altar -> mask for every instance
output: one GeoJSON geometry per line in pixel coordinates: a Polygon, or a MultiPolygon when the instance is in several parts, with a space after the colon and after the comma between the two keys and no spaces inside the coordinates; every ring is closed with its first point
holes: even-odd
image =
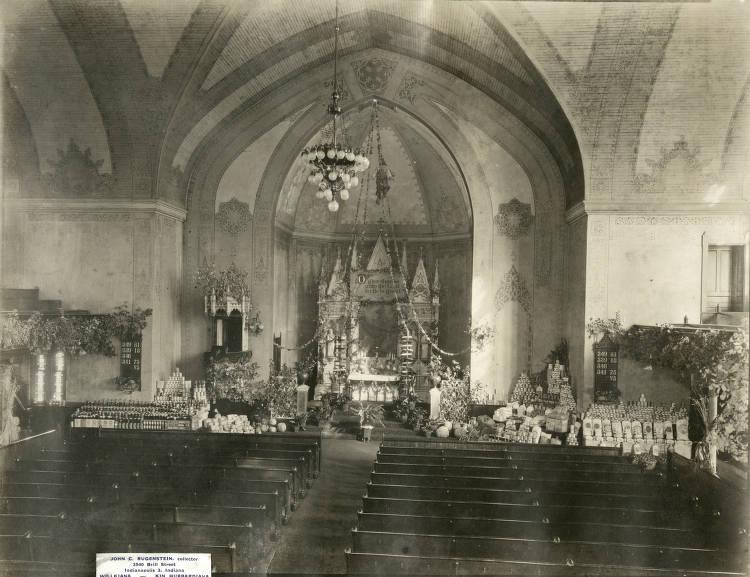
{"type": "Polygon", "coordinates": [[[328,392],[349,393],[353,400],[392,402],[408,389],[426,399],[429,386],[430,339],[437,340],[440,283],[436,263],[432,287],[429,282],[423,257],[421,253],[410,287],[401,278],[408,278],[406,244],[402,246],[400,263],[397,259],[398,251],[393,241],[391,254],[387,235],[380,234],[365,267],[360,267],[358,245],[354,245],[345,266],[339,250],[332,270],[321,275],[319,290],[319,322],[320,326],[318,379],[315,398],[328,392]]]}

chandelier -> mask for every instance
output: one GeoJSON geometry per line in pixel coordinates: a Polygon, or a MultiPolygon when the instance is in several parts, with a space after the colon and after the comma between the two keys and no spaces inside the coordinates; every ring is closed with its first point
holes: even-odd
{"type": "Polygon", "coordinates": [[[342,126],[337,127],[337,118],[343,114],[340,104],[341,95],[337,77],[338,43],[338,34],[340,29],[338,23],[338,3],[336,1],[333,89],[327,111],[331,118],[332,127],[331,140],[302,150],[301,157],[307,162],[310,173],[307,181],[317,186],[316,197],[327,201],[330,212],[338,212],[340,204],[338,200],[345,201],[349,199],[350,188],[359,186],[358,174],[368,169],[370,162],[363,150],[352,148],[346,144],[344,131],[342,126]]]}

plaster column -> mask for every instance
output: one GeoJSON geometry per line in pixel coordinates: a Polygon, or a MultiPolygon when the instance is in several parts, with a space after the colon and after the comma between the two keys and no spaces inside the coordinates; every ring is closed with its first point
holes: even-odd
{"type": "Polygon", "coordinates": [[[589,319],[596,318],[606,319],[615,316],[616,311],[608,311],[609,230],[609,215],[591,214],[587,218],[586,270],[585,277],[586,287],[584,325],[585,344],[583,351],[583,383],[578,384],[579,408],[583,410],[593,401],[594,373],[594,352],[593,348],[595,340],[587,336],[585,325],[589,319]]]}
{"type": "Polygon", "coordinates": [[[274,308],[274,262],[272,212],[269,206],[264,201],[256,203],[253,232],[254,243],[253,252],[253,263],[251,275],[251,292],[253,305],[264,321],[266,330],[257,335],[252,335],[250,346],[253,360],[259,364],[260,370],[259,378],[268,378],[270,370],[270,364],[273,354],[273,335],[275,327],[274,308]]]}

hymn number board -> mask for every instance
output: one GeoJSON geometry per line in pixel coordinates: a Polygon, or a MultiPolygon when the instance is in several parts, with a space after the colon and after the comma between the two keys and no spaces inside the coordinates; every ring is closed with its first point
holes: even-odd
{"type": "Polygon", "coordinates": [[[594,398],[595,402],[615,402],[619,399],[618,380],[618,347],[605,335],[603,339],[598,343],[594,345],[594,362],[595,366],[594,393],[594,398]]]}
{"type": "Polygon", "coordinates": [[[142,339],[139,337],[132,340],[124,340],[121,342],[120,357],[120,376],[128,379],[132,379],[139,383],[141,380],[141,361],[142,339]]]}

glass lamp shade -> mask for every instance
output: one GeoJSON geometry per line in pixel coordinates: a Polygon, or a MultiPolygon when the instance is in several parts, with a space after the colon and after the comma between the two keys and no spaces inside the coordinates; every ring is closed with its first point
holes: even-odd
{"type": "Polygon", "coordinates": [[[349,199],[350,197],[350,195],[349,190],[345,189],[344,189],[340,192],[340,196],[341,200],[345,201],[349,199]]]}
{"type": "Polygon", "coordinates": [[[359,184],[359,179],[357,175],[351,177],[350,182],[351,187],[357,187],[359,184]]]}
{"type": "Polygon", "coordinates": [[[322,150],[318,150],[317,149],[316,154],[317,159],[322,160],[326,156],[324,151],[322,150]]]}
{"type": "Polygon", "coordinates": [[[325,198],[325,191],[320,189],[318,189],[315,195],[317,199],[321,199],[325,198]]]}
{"type": "Polygon", "coordinates": [[[323,195],[327,201],[332,201],[333,199],[333,192],[329,189],[328,189],[323,192],[323,195]]]}
{"type": "Polygon", "coordinates": [[[328,208],[330,212],[337,212],[339,208],[339,203],[334,199],[335,200],[331,200],[328,204],[328,208]]]}
{"type": "Polygon", "coordinates": [[[329,159],[333,159],[336,155],[336,151],[333,149],[328,149],[326,155],[329,159]]]}

